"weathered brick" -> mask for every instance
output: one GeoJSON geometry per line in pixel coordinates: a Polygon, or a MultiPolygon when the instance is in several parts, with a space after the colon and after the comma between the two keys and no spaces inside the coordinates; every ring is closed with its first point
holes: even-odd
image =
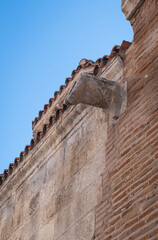
{"type": "Polygon", "coordinates": [[[136,225],[131,228],[132,233],[133,232],[145,225],[145,221],[140,221],[140,222],[136,224],[136,225]]]}
{"type": "Polygon", "coordinates": [[[111,240],[112,236],[111,238],[111,235],[103,239],[106,240],[111,240]]]}
{"type": "Polygon", "coordinates": [[[148,235],[147,233],[151,231],[151,230],[155,228],[155,224],[153,221],[152,223],[148,225],[146,224],[139,229],[133,233],[131,231],[132,235],[129,237],[133,237],[133,239],[137,239],[141,236],[148,235]]]}
{"type": "Polygon", "coordinates": [[[125,227],[125,229],[130,227],[137,222],[138,222],[138,218],[136,218],[131,221],[127,223],[126,223],[124,227],[125,227]]]}
{"type": "MultiPolygon", "coordinates": [[[[125,190],[124,192],[120,194],[117,198],[114,199],[114,203],[116,203],[121,200],[125,197],[126,197],[127,194],[125,190]]],[[[122,202],[123,202],[123,201],[122,200],[122,202]]]]}
{"type": "Polygon", "coordinates": [[[126,223],[134,217],[138,216],[139,212],[138,208],[136,206],[132,206],[132,207],[126,210],[122,215],[123,222],[126,223]]]}
{"type": "Polygon", "coordinates": [[[113,227],[111,227],[105,230],[107,231],[103,232],[106,234],[104,235],[108,235],[112,233],[115,229],[116,228],[111,225],[113,224],[110,225],[113,227]]]}
{"type": "Polygon", "coordinates": [[[149,239],[156,236],[158,233],[158,228],[157,228],[153,230],[148,234],[149,238],[149,239]]]}
{"type": "Polygon", "coordinates": [[[149,214],[154,210],[153,206],[152,208],[150,208],[142,213],[139,217],[139,219],[142,219],[143,218],[149,214]]]}
{"type": "Polygon", "coordinates": [[[116,218],[111,220],[109,223],[111,226],[118,222],[120,220],[120,216],[116,217],[116,218]]]}
{"type": "Polygon", "coordinates": [[[146,134],[147,137],[153,133],[155,133],[157,129],[157,133],[158,131],[158,124],[157,124],[151,128],[146,134]]]}
{"type": "MultiPolygon", "coordinates": [[[[24,168],[29,164],[25,179],[21,179],[22,175],[13,187],[11,196],[6,190],[6,197],[15,199],[13,205],[3,199],[7,206],[5,212],[1,206],[0,215],[0,238],[5,239],[42,239],[46,238],[64,240],[70,239],[121,240],[156,240],[158,233],[157,227],[158,221],[158,193],[157,186],[158,133],[157,62],[157,6],[155,0],[145,0],[130,19],[134,32],[134,40],[123,56],[123,76],[117,81],[127,84],[128,105],[125,111],[116,122],[111,123],[103,110],[87,106],[84,112],[80,113],[74,112],[77,116],[76,120],[71,119],[67,125],[72,125],[63,130],[60,139],[49,138],[55,129],[58,133],[60,125],[75,107],[63,115],[47,138],[43,137],[41,145],[36,146],[37,156],[34,161],[32,156],[23,163],[24,168]],[[20,189],[27,181],[28,187],[20,193],[20,189]],[[46,169],[43,173],[40,169],[46,169]]],[[[103,75],[109,66],[116,57],[101,70],[103,75]]],[[[125,0],[127,6],[133,1],[125,0]]]]}
{"type": "Polygon", "coordinates": [[[156,174],[153,178],[149,180],[149,185],[158,180],[158,174],[156,174]]]}
{"type": "Polygon", "coordinates": [[[153,220],[158,217],[158,211],[157,211],[152,214],[147,218],[147,222],[149,222],[153,220]]]}
{"type": "Polygon", "coordinates": [[[147,240],[148,238],[147,234],[146,236],[141,237],[139,240],[147,240]]]}
{"type": "Polygon", "coordinates": [[[131,230],[130,229],[126,229],[126,230],[122,232],[120,236],[119,235],[118,240],[126,239],[129,235],[131,232],[131,230]]]}

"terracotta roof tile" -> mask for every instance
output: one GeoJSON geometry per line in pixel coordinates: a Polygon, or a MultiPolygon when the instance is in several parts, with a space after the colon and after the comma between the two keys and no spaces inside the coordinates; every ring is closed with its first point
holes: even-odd
{"type": "Polygon", "coordinates": [[[28,154],[30,147],[30,145],[26,145],[25,148],[24,152],[26,156],[28,154]]]}
{"type": "Polygon", "coordinates": [[[48,104],[45,104],[44,107],[44,113],[46,113],[48,108],[48,104]]]}
{"type": "Polygon", "coordinates": [[[4,179],[4,175],[2,174],[0,174],[0,185],[3,183],[4,179]]]}
{"type": "Polygon", "coordinates": [[[68,85],[68,83],[73,79],[69,78],[66,78],[65,80],[65,84],[68,85]]]}
{"type": "Polygon", "coordinates": [[[7,179],[7,178],[9,174],[9,170],[7,169],[5,169],[3,174],[4,178],[4,180],[7,179]]]}
{"type": "Polygon", "coordinates": [[[49,101],[48,107],[49,106],[50,107],[51,106],[53,101],[54,101],[54,98],[50,98],[49,101]]]}
{"type": "Polygon", "coordinates": [[[13,162],[12,164],[11,162],[9,165],[9,174],[11,174],[13,170],[14,166],[13,162]]]}
{"type": "Polygon", "coordinates": [[[65,85],[61,85],[60,88],[59,94],[61,94],[64,88],[66,88],[66,86],[65,85]]]}
{"type": "Polygon", "coordinates": [[[42,115],[44,111],[42,109],[41,111],[40,109],[39,114],[38,120],[41,119],[42,115]]]}
{"type": "Polygon", "coordinates": [[[54,94],[54,102],[59,94],[59,91],[55,91],[54,94]]]}
{"type": "Polygon", "coordinates": [[[19,159],[20,157],[20,162],[24,161],[23,160],[24,154],[23,150],[21,153],[20,151],[20,156],[19,159]]]}
{"type": "Polygon", "coordinates": [[[84,58],[80,60],[79,65],[84,65],[87,61],[88,60],[84,58]]]}
{"type": "Polygon", "coordinates": [[[101,62],[102,58],[98,58],[95,63],[98,64],[101,62]]]}
{"type": "Polygon", "coordinates": [[[19,163],[19,158],[15,158],[14,161],[14,166],[17,167],[19,163]]]}
{"type": "Polygon", "coordinates": [[[38,132],[36,137],[35,141],[37,144],[40,140],[41,136],[41,132],[38,132]]]}
{"type": "Polygon", "coordinates": [[[82,65],[79,65],[77,68],[78,73],[82,67],[82,65]]]}
{"type": "Polygon", "coordinates": [[[35,143],[34,139],[31,139],[30,144],[30,150],[32,150],[35,144],[35,143]]]}
{"type": "Polygon", "coordinates": [[[109,56],[110,59],[117,55],[118,51],[119,53],[120,46],[116,45],[115,45],[112,50],[109,56]]]}
{"type": "MultiPolygon", "coordinates": [[[[66,78],[65,83],[67,85],[61,85],[60,89],[54,93],[54,98],[49,99],[49,103],[47,109],[51,106],[53,101],[57,99],[58,95],[60,95],[64,89],[68,85],[70,81],[72,81],[74,77],[82,68],[86,68],[90,66],[94,66],[94,75],[98,74],[96,73],[99,67],[100,68],[101,68],[105,66],[109,59],[111,59],[116,56],[119,52],[121,50],[126,50],[131,44],[130,42],[124,41],[123,41],[121,45],[122,46],[115,45],[112,49],[112,50],[109,56],[105,55],[102,58],[98,58],[94,63],[94,61],[85,59],[85,58],[80,61],[78,66],[76,70],[73,70],[71,74],[71,78],[66,78]]],[[[41,118],[43,114],[43,111],[40,111],[39,113],[39,117],[34,119],[36,120],[32,122],[34,127],[36,124],[41,118]]],[[[44,112],[45,114],[45,111],[44,112]]]]}
{"type": "Polygon", "coordinates": [[[71,74],[71,76],[74,76],[76,74],[76,70],[73,70],[71,74]]]}
{"type": "MultiPolygon", "coordinates": [[[[70,81],[72,81],[75,75],[83,68],[93,67],[93,75],[97,75],[99,69],[106,65],[109,60],[110,59],[117,55],[120,51],[125,51],[131,44],[130,42],[124,41],[123,41],[121,45],[122,46],[115,45],[112,50],[109,56],[105,55],[103,57],[98,59],[94,62],[92,60],[82,59],[79,64],[76,70],[74,70],[73,69],[71,78],[66,78],[65,83],[65,85],[61,85],[59,91],[54,92],[54,98],[49,98],[49,103],[44,105],[44,110],[39,111],[39,116],[34,119],[36,120],[32,121],[32,126],[34,127],[47,111],[52,104],[57,98],[64,90],[66,88],[70,81]]],[[[42,131],[43,132],[40,131],[37,133],[35,138],[31,139],[30,144],[31,145],[26,145],[24,151],[21,152],[19,158],[15,158],[14,163],[10,163],[9,168],[10,169],[5,169],[3,174],[0,174],[0,186],[4,181],[14,170],[24,159],[27,154],[37,145],[40,140],[54,124],[65,111],[66,111],[67,107],[65,104],[61,109],[57,109],[55,114],[53,115],[49,118],[49,124],[44,124],[42,131]]]]}

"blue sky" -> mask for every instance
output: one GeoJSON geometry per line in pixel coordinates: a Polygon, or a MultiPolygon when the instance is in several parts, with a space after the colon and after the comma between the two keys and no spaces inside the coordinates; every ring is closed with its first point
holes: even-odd
{"type": "Polygon", "coordinates": [[[0,92],[0,107],[1,111],[0,124],[1,128],[0,141],[0,148],[1,152],[0,163],[0,173],[9,166],[9,163],[14,162],[14,158],[19,156],[20,151],[24,150],[25,145],[29,144],[32,137],[32,121],[38,115],[38,111],[43,109],[43,107],[59,88],[61,84],[64,84],[66,77],[70,77],[72,70],[78,66],[79,61],[83,58],[95,60],[104,55],[109,54],[113,46],[117,44],[120,45],[123,40],[132,41],[133,33],[130,23],[126,20],[124,15],[121,11],[121,0],[82,0],[78,1],[70,0],[65,1],[61,0],[56,1],[52,0],[0,0],[0,46],[1,50],[0,59],[0,81],[1,85],[0,92]]]}

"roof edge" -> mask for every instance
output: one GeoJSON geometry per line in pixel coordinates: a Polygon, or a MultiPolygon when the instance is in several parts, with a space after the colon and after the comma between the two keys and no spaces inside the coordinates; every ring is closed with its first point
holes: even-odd
{"type": "Polygon", "coordinates": [[[49,104],[45,104],[44,106],[44,110],[40,111],[39,112],[39,117],[35,118],[36,119],[33,123],[33,130],[38,121],[42,122],[42,127],[40,131],[36,131],[33,138],[31,139],[30,144],[31,145],[26,145],[24,151],[20,152],[20,155],[14,159],[14,163],[9,163],[9,168],[4,170],[3,174],[0,174],[0,184],[1,186],[6,179],[7,179],[20,164],[34,148],[46,134],[51,128],[51,127],[57,123],[60,117],[68,108],[67,106],[63,104],[63,101],[59,102],[60,97],[65,96],[66,92],[68,92],[64,89],[68,88],[67,89],[71,88],[73,81],[77,76],[79,72],[84,71],[84,69],[88,70],[89,69],[92,73],[94,75],[98,75],[100,71],[104,68],[105,68],[107,63],[112,59],[117,56],[119,56],[123,59],[125,55],[125,51],[128,49],[131,44],[131,43],[127,41],[123,41],[121,45],[122,46],[115,45],[112,50],[109,56],[105,55],[101,58],[98,59],[94,62],[91,60],[82,59],[80,62],[84,62],[83,64],[79,64],[76,70],[73,70],[72,73],[71,78],[66,78],[65,82],[66,84],[65,85],[61,85],[60,89],[61,90],[54,93],[54,98],[49,99],[49,104]],[[43,121],[44,117],[48,110],[51,106],[53,111],[51,115],[50,113],[48,124],[43,121]]]}

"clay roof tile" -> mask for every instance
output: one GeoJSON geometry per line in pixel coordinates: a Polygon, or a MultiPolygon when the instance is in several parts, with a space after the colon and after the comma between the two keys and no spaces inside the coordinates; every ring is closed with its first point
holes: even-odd
{"type": "Polygon", "coordinates": [[[44,111],[42,109],[41,111],[40,109],[39,114],[38,120],[41,118],[44,111]]]}
{"type": "Polygon", "coordinates": [[[7,169],[5,169],[3,174],[4,176],[4,180],[8,177],[9,173],[9,170],[7,169]]]}
{"type": "MultiPolygon", "coordinates": [[[[54,100],[52,97],[49,101],[48,107],[50,107],[53,101],[56,100],[57,96],[62,93],[63,89],[68,85],[70,81],[72,81],[76,73],[77,73],[81,70],[80,69],[89,67],[90,66],[94,66],[94,71],[93,69],[94,75],[98,74],[96,72],[98,71],[98,67],[95,66],[98,65],[102,68],[108,61],[108,59],[110,59],[117,55],[119,53],[120,49],[122,50],[126,50],[130,45],[131,43],[127,41],[123,41],[121,45],[122,46],[116,45],[113,47],[111,52],[109,56],[106,55],[101,58],[98,58],[94,64],[94,61],[85,59],[86,58],[81,59],[77,68],[77,69],[72,71],[71,78],[66,78],[65,82],[66,86],[64,88],[64,85],[61,85],[60,90],[61,91],[56,91],[54,95],[54,100]]],[[[38,121],[42,116],[43,115],[43,111],[40,111],[39,113],[39,117],[34,119],[36,120],[32,122],[33,127],[35,126],[38,121]]],[[[47,109],[45,107],[44,109],[44,113],[45,113],[47,109]]],[[[121,52],[120,55],[121,57],[121,52]]]]}
{"type": "Polygon", "coordinates": [[[49,108],[51,106],[53,101],[54,101],[54,98],[50,98],[49,101],[49,108]]]}
{"type": "Polygon", "coordinates": [[[30,145],[26,145],[25,148],[24,152],[26,156],[28,154],[30,147],[30,145]]]}
{"type": "Polygon", "coordinates": [[[55,101],[58,95],[59,95],[59,91],[55,91],[54,94],[54,99],[55,101]]]}
{"type": "Polygon", "coordinates": [[[75,70],[73,70],[71,74],[72,78],[73,78],[77,71],[75,70]]]}
{"type": "Polygon", "coordinates": [[[63,90],[66,86],[67,85],[61,85],[60,88],[60,92],[59,93],[61,94],[63,90]]]}
{"type": "Polygon", "coordinates": [[[109,56],[105,55],[104,55],[101,60],[101,62],[103,62],[107,63],[108,59],[109,61],[109,56]]]}
{"type": "Polygon", "coordinates": [[[14,167],[14,163],[10,163],[9,166],[9,170],[11,173],[14,167]]]}
{"type": "Polygon", "coordinates": [[[83,65],[84,64],[87,62],[87,59],[84,58],[80,60],[79,65],[83,65]]]}
{"type": "Polygon", "coordinates": [[[20,157],[19,158],[21,163],[23,160],[24,152],[22,152],[24,151],[20,152],[20,157]]]}
{"type": "Polygon", "coordinates": [[[34,140],[38,143],[40,140],[41,136],[41,132],[38,132],[36,136],[36,140],[34,140]]]}
{"type": "Polygon", "coordinates": [[[44,112],[45,114],[48,108],[48,104],[45,104],[44,107],[44,112]]]}
{"type": "Polygon", "coordinates": [[[118,53],[120,48],[120,46],[119,45],[115,45],[112,49],[112,53],[113,51],[118,53]]]}
{"type": "Polygon", "coordinates": [[[68,85],[68,83],[73,79],[69,78],[66,78],[65,80],[65,84],[68,85]]]}
{"type": "Polygon", "coordinates": [[[77,70],[78,73],[83,66],[82,65],[78,65],[77,70]]]}
{"type": "Polygon", "coordinates": [[[14,165],[17,167],[19,163],[19,158],[15,158],[14,161],[14,165]]]}
{"type": "Polygon", "coordinates": [[[35,143],[34,139],[31,139],[30,144],[30,150],[33,149],[33,148],[35,144],[35,143]]]}
{"type": "Polygon", "coordinates": [[[98,58],[95,63],[100,63],[102,58],[98,58]]]}
{"type": "Polygon", "coordinates": [[[0,174],[0,184],[1,186],[4,180],[4,175],[2,174],[0,174]]]}
{"type": "MultiPolygon", "coordinates": [[[[45,104],[44,107],[44,112],[43,110],[39,111],[39,117],[36,117],[34,121],[32,121],[33,128],[41,118],[43,114],[45,114],[49,106],[50,107],[51,106],[53,101],[57,98],[59,94],[61,94],[64,89],[68,85],[70,81],[72,81],[76,73],[77,73],[81,70],[79,69],[85,68],[90,66],[94,66],[93,73],[95,75],[97,75],[99,68],[103,67],[108,61],[110,59],[117,55],[120,51],[124,52],[123,51],[127,50],[131,43],[126,41],[123,41],[121,45],[122,46],[115,45],[112,50],[110,54],[110,56],[105,55],[101,58],[98,58],[95,62],[91,60],[83,59],[79,62],[77,69],[72,71],[72,77],[70,78],[66,78],[65,83],[67,85],[62,85],[60,86],[60,90],[55,92],[54,94],[54,98],[50,98],[49,100],[49,104],[45,104]]],[[[67,105],[63,105],[63,108],[57,110],[55,116],[54,115],[49,118],[49,123],[48,125],[44,124],[42,133],[38,132],[35,139],[31,139],[30,145],[26,145],[24,152],[22,151],[19,158],[15,158],[14,163],[15,164],[11,163],[9,166],[9,170],[7,169],[4,170],[4,174],[0,174],[0,184],[4,183],[3,182],[13,170],[15,165],[16,166],[22,161],[23,161],[24,156],[27,155],[28,151],[32,149],[40,140],[49,128],[53,125],[55,121],[57,121],[60,115],[61,114],[67,109],[67,105]]]]}

